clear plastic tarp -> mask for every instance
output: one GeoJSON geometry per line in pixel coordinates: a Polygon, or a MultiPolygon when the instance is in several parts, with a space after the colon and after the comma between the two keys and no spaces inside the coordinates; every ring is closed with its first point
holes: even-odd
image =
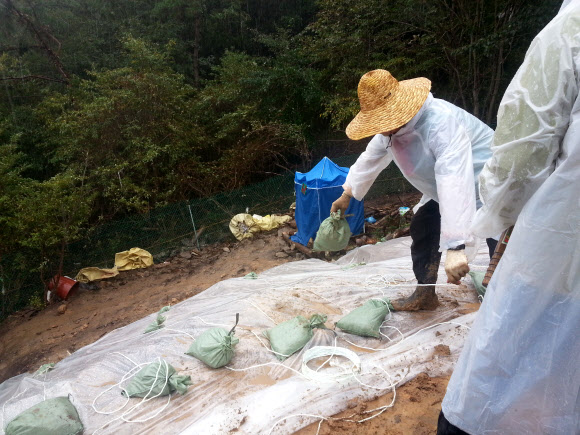
{"type": "MultiPolygon", "coordinates": [[[[330,416],[345,409],[350,399],[368,400],[387,393],[423,372],[431,376],[449,375],[460,352],[479,303],[476,292],[468,277],[462,286],[446,285],[445,271],[440,267],[438,293],[441,305],[433,312],[396,312],[388,315],[380,331],[385,335],[380,339],[359,337],[334,330],[334,323],[369,299],[387,297],[391,299],[410,294],[415,282],[411,266],[409,237],[374,245],[362,246],[333,263],[313,259],[288,263],[259,274],[257,279],[235,278],[220,282],[201,293],[172,307],[164,314],[167,318],[162,329],[144,335],[144,330],[155,319],[156,313],[113,331],[58,363],[53,370],[39,375],[25,374],[9,379],[0,385],[1,434],[9,421],[26,409],[47,398],[68,395],[78,410],[87,434],[220,434],[232,432],[251,434],[290,434],[318,419],[304,415],[330,416]],[[180,375],[190,375],[193,384],[183,396],[176,394],[147,400],[123,397],[117,384],[137,371],[138,366],[160,359],[173,366],[180,375]],[[281,363],[269,349],[269,343],[261,332],[298,315],[307,317],[315,313],[328,315],[327,329],[315,329],[313,338],[303,349],[281,363]],[[234,325],[236,312],[241,316],[235,333],[240,340],[233,359],[226,368],[212,369],[185,353],[194,338],[217,324],[228,330],[234,325]],[[355,353],[360,360],[355,370],[347,357],[335,356],[324,364],[328,357],[315,358],[308,363],[309,370],[301,371],[305,351],[317,346],[335,346],[355,353]],[[434,351],[437,345],[449,346],[450,356],[434,351]]],[[[472,266],[484,270],[489,260],[486,246],[482,246],[472,266]]]]}

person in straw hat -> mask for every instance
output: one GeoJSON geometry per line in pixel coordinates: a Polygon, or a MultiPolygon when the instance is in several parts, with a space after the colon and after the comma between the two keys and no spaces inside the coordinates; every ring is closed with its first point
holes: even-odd
{"type": "MultiPolygon", "coordinates": [[[[421,201],[415,208],[410,230],[412,240],[411,251],[414,273],[418,282],[417,288],[410,297],[392,302],[395,310],[432,310],[438,306],[435,284],[442,251],[446,251],[445,268],[449,282],[456,283],[469,271],[468,257],[474,256],[479,244],[470,234],[469,228],[477,208],[481,206],[478,196],[477,178],[486,160],[491,156],[490,147],[494,131],[472,115],[450,103],[432,96],[430,80],[422,77],[398,82],[388,71],[379,69],[363,74],[358,86],[358,94],[361,110],[345,129],[349,139],[357,140],[373,136],[366,149],[351,168],[343,186],[344,194],[332,204],[331,211],[340,210],[344,213],[352,198],[362,200],[379,174],[393,160],[410,183],[423,193],[421,201]]],[[[497,242],[492,239],[487,239],[491,256],[497,242]]]]}

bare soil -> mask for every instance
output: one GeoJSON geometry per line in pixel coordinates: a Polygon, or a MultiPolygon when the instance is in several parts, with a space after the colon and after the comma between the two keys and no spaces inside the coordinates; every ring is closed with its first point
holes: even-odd
{"type": "MultiPolygon", "coordinates": [[[[41,311],[25,310],[10,316],[0,327],[0,382],[19,374],[36,370],[41,364],[58,362],[76,350],[95,341],[107,333],[158,311],[161,307],[190,298],[222,280],[243,276],[251,272],[258,273],[287,262],[305,259],[304,254],[288,246],[281,236],[282,231],[290,231],[292,228],[283,228],[266,233],[259,233],[252,239],[239,242],[232,237],[231,242],[204,247],[201,251],[186,251],[167,261],[148,268],[122,272],[116,277],[100,281],[93,286],[84,286],[66,302],[50,305],[41,311]]],[[[397,389],[396,405],[378,417],[361,424],[338,421],[324,422],[321,426],[320,434],[431,434],[435,432],[437,419],[448,378],[429,378],[426,374],[420,376],[397,389]]],[[[373,215],[377,220],[377,224],[366,226],[367,235],[352,240],[349,249],[368,243],[374,243],[381,237],[391,238],[407,234],[405,230],[397,229],[402,223],[398,213],[399,206],[413,206],[420,197],[416,194],[408,194],[365,203],[365,216],[373,215]]],[[[347,410],[335,417],[346,417],[356,414],[364,418],[369,415],[359,413],[390,403],[393,397],[389,394],[371,402],[349,403],[347,410]]],[[[318,429],[318,422],[298,432],[302,434],[315,434],[318,429]]],[[[408,223],[409,215],[402,220],[408,223]]]]}

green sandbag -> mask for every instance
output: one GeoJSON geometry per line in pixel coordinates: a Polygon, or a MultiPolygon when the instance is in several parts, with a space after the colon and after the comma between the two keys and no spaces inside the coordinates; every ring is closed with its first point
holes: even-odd
{"type": "Polygon", "coordinates": [[[486,292],[486,287],[483,286],[482,282],[485,276],[486,272],[478,271],[470,271],[469,274],[475,287],[478,294],[483,298],[486,292]]]}
{"type": "Polygon", "coordinates": [[[164,326],[163,324],[166,319],[164,315],[163,317],[162,314],[170,310],[170,306],[166,306],[159,310],[159,311],[155,320],[155,321],[148,325],[148,326],[144,332],[145,333],[147,333],[158,330],[164,326]]]}
{"type": "Polygon", "coordinates": [[[322,222],[316,235],[313,246],[313,251],[339,251],[347,247],[351,235],[351,231],[348,223],[345,218],[341,218],[341,213],[340,210],[338,212],[334,212],[322,222]]]}
{"type": "Polygon", "coordinates": [[[177,391],[181,394],[185,394],[187,390],[187,386],[192,385],[190,376],[178,375],[174,368],[163,360],[149,364],[140,370],[131,380],[131,381],[122,393],[129,397],[146,397],[165,396],[177,391]]]}
{"type": "Polygon", "coordinates": [[[262,333],[269,339],[271,347],[277,354],[278,359],[283,360],[304,347],[313,336],[313,328],[325,328],[324,324],[327,319],[327,315],[313,314],[309,320],[301,316],[297,316],[270,329],[262,333]]]}
{"type": "Polygon", "coordinates": [[[346,332],[361,336],[380,338],[379,330],[387,314],[392,307],[389,301],[382,302],[382,300],[372,299],[352,311],[336,323],[337,327],[346,332]]]}
{"type": "Polygon", "coordinates": [[[77,411],[75,407],[67,397],[58,397],[56,398],[48,399],[33,406],[20,414],[7,425],[5,429],[5,435],[72,435],[81,434],[84,428],[77,411]]]}
{"type": "Polygon", "coordinates": [[[185,353],[199,359],[210,367],[215,368],[223,367],[230,362],[234,355],[234,347],[239,343],[239,339],[229,333],[223,328],[216,327],[207,330],[199,336],[185,353]]]}

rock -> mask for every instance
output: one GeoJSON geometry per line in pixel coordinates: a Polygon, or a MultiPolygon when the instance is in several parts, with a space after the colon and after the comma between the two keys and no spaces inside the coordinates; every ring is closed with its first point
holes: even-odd
{"type": "Polygon", "coordinates": [[[225,252],[230,252],[231,251],[228,247],[224,247],[223,250],[225,252]]]}
{"type": "Polygon", "coordinates": [[[193,247],[193,240],[191,239],[182,239],[181,242],[182,245],[186,247],[193,247]]]}
{"type": "Polygon", "coordinates": [[[191,252],[186,251],[181,253],[180,252],[180,257],[186,259],[191,259],[192,257],[192,256],[191,252]]]}
{"type": "Polygon", "coordinates": [[[364,245],[365,243],[363,239],[362,238],[358,238],[355,240],[356,246],[358,246],[359,247],[364,245]]]}
{"type": "Polygon", "coordinates": [[[170,305],[174,305],[178,303],[179,302],[178,299],[174,298],[172,298],[170,302],[170,305]]]}
{"type": "Polygon", "coordinates": [[[278,258],[284,258],[288,257],[288,254],[285,252],[282,251],[278,252],[274,255],[278,258]]]}
{"type": "Polygon", "coordinates": [[[65,313],[67,309],[67,304],[61,304],[58,308],[58,314],[61,315],[65,313]]]}

